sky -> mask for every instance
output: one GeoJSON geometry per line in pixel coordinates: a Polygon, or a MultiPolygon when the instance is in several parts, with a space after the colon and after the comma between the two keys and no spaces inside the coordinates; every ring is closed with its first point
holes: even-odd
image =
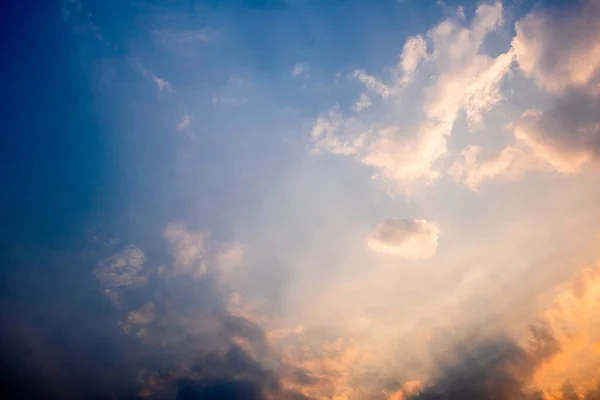
{"type": "Polygon", "coordinates": [[[0,211],[0,391],[6,399],[343,400],[599,400],[600,396],[600,0],[54,0],[5,3],[1,15],[0,110],[0,211]]]}

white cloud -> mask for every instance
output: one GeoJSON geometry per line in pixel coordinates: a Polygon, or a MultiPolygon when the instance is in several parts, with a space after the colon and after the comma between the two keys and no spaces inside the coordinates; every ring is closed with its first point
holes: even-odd
{"type": "Polygon", "coordinates": [[[353,109],[357,112],[359,112],[365,109],[370,107],[372,105],[372,101],[369,96],[365,93],[361,93],[359,98],[355,104],[353,109]]]}
{"type": "Polygon", "coordinates": [[[305,64],[297,63],[292,68],[290,72],[291,76],[295,78],[302,76],[308,76],[308,68],[305,64]]]}
{"type": "Polygon", "coordinates": [[[405,44],[400,59],[400,65],[403,71],[403,77],[402,79],[403,83],[407,83],[411,81],[419,65],[427,56],[427,42],[422,36],[418,35],[408,39],[405,44]]]}
{"type": "Polygon", "coordinates": [[[374,76],[368,74],[362,70],[357,70],[350,76],[357,79],[364,84],[367,89],[376,94],[382,97],[388,97],[392,95],[392,90],[384,83],[374,76]]]}
{"type": "Polygon", "coordinates": [[[478,146],[469,146],[466,150],[461,153],[461,157],[451,165],[448,173],[455,179],[462,182],[473,191],[477,191],[479,187],[483,182],[496,178],[500,178],[508,180],[515,180],[519,178],[526,172],[535,169],[543,170],[545,166],[535,157],[529,152],[519,147],[508,146],[498,153],[486,159],[481,160],[480,155],[483,149],[478,146]]]}
{"type": "Polygon", "coordinates": [[[126,287],[143,285],[147,283],[147,277],[143,272],[143,268],[145,261],[145,256],[142,250],[132,245],[128,245],[120,251],[99,263],[96,267],[94,271],[96,278],[101,282],[104,287],[113,289],[121,287],[126,287]]]}
{"type": "Polygon", "coordinates": [[[161,92],[166,91],[171,92],[172,90],[170,82],[164,79],[160,78],[152,73],[151,72],[151,77],[157,86],[160,94],[161,92]]]}
{"type": "Polygon", "coordinates": [[[373,252],[399,255],[408,259],[414,260],[431,258],[435,255],[440,231],[436,224],[423,219],[411,220],[413,219],[392,219],[390,218],[378,224],[370,235],[367,240],[367,245],[373,252]]]}
{"type": "Polygon", "coordinates": [[[345,117],[337,106],[317,119],[313,127],[313,139],[316,150],[354,157],[363,164],[373,169],[375,177],[391,183],[396,190],[405,191],[417,183],[432,183],[442,174],[434,164],[447,152],[447,141],[461,112],[465,113],[471,130],[481,126],[484,115],[501,100],[500,84],[514,60],[513,50],[508,51],[494,58],[482,53],[483,42],[490,33],[503,26],[502,4],[498,2],[492,5],[484,3],[478,7],[469,27],[464,26],[461,21],[451,19],[445,20],[428,32],[431,54],[427,56],[427,46],[423,38],[413,37],[408,39],[400,63],[404,78],[411,75],[423,59],[427,58],[427,67],[434,71],[433,79],[413,83],[421,92],[421,99],[410,98],[410,102],[422,104],[420,120],[410,126],[403,126],[385,121],[397,121],[410,120],[415,116],[404,112],[402,91],[398,89],[398,82],[385,83],[359,70],[352,75],[362,81],[371,92],[392,100],[389,104],[380,106],[381,118],[374,122],[355,115],[345,117]]]}

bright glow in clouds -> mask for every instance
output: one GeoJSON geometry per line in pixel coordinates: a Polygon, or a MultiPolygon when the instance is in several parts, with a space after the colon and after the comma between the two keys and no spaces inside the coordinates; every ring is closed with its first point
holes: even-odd
{"type": "Polygon", "coordinates": [[[494,58],[482,53],[482,46],[488,35],[503,27],[502,4],[498,2],[493,5],[481,4],[469,27],[456,20],[445,20],[427,33],[431,53],[427,54],[427,44],[422,36],[410,37],[404,46],[399,66],[401,79],[386,84],[362,71],[353,73],[370,91],[393,100],[382,105],[378,111],[379,117],[372,122],[357,115],[344,116],[336,108],[318,119],[313,129],[313,137],[317,149],[337,154],[351,156],[375,172],[374,177],[390,182],[398,190],[404,190],[418,182],[432,183],[442,174],[434,165],[438,159],[447,153],[447,141],[461,112],[465,112],[470,128],[475,129],[481,126],[484,114],[500,101],[500,83],[509,70],[514,58],[513,49],[494,58]],[[402,121],[405,99],[403,85],[409,82],[423,60],[427,60],[423,68],[433,75],[433,84],[428,80],[413,83],[422,85],[420,102],[422,106],[419,120],[407,124],[402,121]]]}

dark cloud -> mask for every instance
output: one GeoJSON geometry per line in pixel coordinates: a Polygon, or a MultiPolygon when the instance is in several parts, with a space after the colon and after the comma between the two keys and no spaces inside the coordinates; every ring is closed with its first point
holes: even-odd
{"type": "Polygon", "coordinates": [[[546,161],[560,172],[567,173],[577,172],[587,160],[597,158],[600,153],[600,0],[581,0],[540,12],[531,13],[515,24],[517,33],[513,41],[513,45],[519,65],[524,74],[531,77],[541,89],[552,94],[551,106],[545,110],[526,112],[516,124],[515,134],[517,138],[530,146],[535,154],[546,161]]]}
{"type": "MultiPolygon", "coordinates": [[[[527,348],[523,348],[508,340],[499,339],[483,343],[472,350],[459,350],[459,362],[447,366],[437,380],[421,392],[411,397],[412,400],[532,400],[540,398],[541,393],[530,393],[525,390],[537,367],[543,362],[559,351],[559,345],[551,333],[544,327],[533,327],[532,332],[532,338],[527,348]]],[[[472,349],[470,345],[465,349],[472,349]]]]}
{"type": "Polygon", "coordinates": [[[578,86],[584,86],[600,75],[600,55],[597,48],[600,43],[600,0],[575,0],[567,2],[558,2],[557,6],[541,11],[531,13],[516,23],[516,36],[513,41],[513,45],[520,68],[528,76],[532,77],[538,86],[553,93],[560,93],[569,87],[578,86]]]}
{"type": "Polygon", "coordinates": [[[592,91],[579,88],[571,88],[559,97],[551,108],[539,113],[526,113],[517,124],[515,132],[517,138],[529,144],[536,154],[563,172],[572,172],[577,170],[581,164],[591,158],[600,158],[600,94],[592,91]]]}

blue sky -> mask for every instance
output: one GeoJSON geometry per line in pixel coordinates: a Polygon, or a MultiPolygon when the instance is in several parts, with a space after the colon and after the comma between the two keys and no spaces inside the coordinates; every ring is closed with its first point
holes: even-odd
{"type": "Polygon", "coordinates": [[[6,4],[1,23],[3,60],[0,64],[2,99],[0,152],[2,185],[0,340],[6,393],[20,398],[277,399],[434,399],[527,398],[564,399],[596,389],[600,332],[596,305],[600,286],[597,250],[600,190],[596,185],[600,152],[600,37],[598,0],[562,1],[297,0],[229,1],[132,1],[59,0],[6,4]]]}

